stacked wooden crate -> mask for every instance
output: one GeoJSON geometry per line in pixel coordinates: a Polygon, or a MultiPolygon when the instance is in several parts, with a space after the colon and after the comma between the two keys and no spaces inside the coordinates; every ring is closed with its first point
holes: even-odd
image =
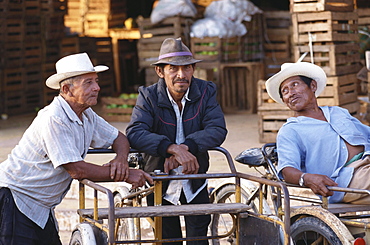
{"type": "Polygon", "coordinates": [[[265,14],[257,13],[252,16],[251,21],[245,21],[242,23],[246,26],[247,34],[241,37],[241,43],[240,41],[241,51],[241,60],[244,62],[257,62],[261,61],[265,58],[264,47],[264,31],[265,27],[264,18],[265,14]]]}
{"type": "Polygon", "coordinates": [[[275,142],[276,140],[277,132],[286,121],[289,117],[293,116],[293,112],[289,108],[284,105],[277,103],[269,97],[265,85],[265,80],[259,80],[258,83],[257,97],[258,117],[259,137],[259,141],[262,143],[275,142]]]}
{"type": "Polygon", "coordinates": [[[57,30],[64,34],[64,28],[56,28],[49,29],[47,25],[56,24],[55,16],[61,16],[61,22],[63,27],[63,15],[66,11],[64,3],[54,0],[33,0],[15,1],[5,0],[0,2],[0,51],[1,55],[0,62],[0,107],[1,113],[5,113],[11,115],[33,112],[43,106],[43,95],[44,81],[43,64],[45,55],[44,40],[49,37],[54,35],[57,30]]]}
{"type": "MultiPolygon", "coordinates": [[[[43,38],[41,39],[42,47],[42,78],[43,84],[48,77],[56,72],[55,68],[55,64],[57,60],[61,58],[60,53],[60,42],[65,35],[64,17],[67,12],[67,1],[61,0],[41,0],[42,16],[42,20],[43,38]]],[[[51,89],[43,85],[43,105],[46,105],[50,103],[56,95],[58,95],[59,91],[51,89]]]]}
{"type": "Polygon", "coordinates": [[[83,0],[68,0],[68,13],[65,17],[65,23],[68,27],[71,34],[77,34],[96,37],[109,37],[109,29],[115,27],[122,27],[127,17],[127,11],[126,0],[89,0],[91,1],[83,0]]]}
{"type": "Polygon", "coordinates": [[[272,142],[276,141],[276,135],[279,129],[286,121],[286,119],[293,115],[291,111],[285,106],[277,103],[271,99],[267,93],[265,86],[265,79],[267,79],[279,71],[280,71],[281,64],[288,62],[292,62],[292,45],[291,41],[292,35],[292,26],[291,15],[289,11],[264,11],[265,26],[264,47],[265,60],[264,58],[265,71],[263,80],[259,80],[257,86],[257,107],[259,131],[259,140],[261,143],[272,142]]]}
{"type": "Polygon", "coordinates": [[[137,94],[122,94],[118,97],[103,97],[101,98],[102,102],[102,116],[105,120],[110,121],[115,121],[128,122],[130,121],[132,112],[134,107],[136,103],[137,94]]]}
{"type": "Polygon", "coordinates": [[[247,34],[243,36],[237,36],[228,38],[210,37],[198,38],[192,37],[190,46],[195,59],[203,60],[197,64],[197,69],[198,73],[204,72],[205,76],[200,78],[206,80],[210,80],[216,83],[218,87],[218,99],[224,111],[229,113],[240,111],[252,113],[256,113],[256,101],[257,81],[263,77],[264,69],[262,63],[264,57],[263,44],[263,14],[256,14],[252,16],[251,22],[243,22],[247,29],[247,34]]]}
{"type": "Polygon", "coordinates": [[[289,11],[264,11],[265,26],[264,47],[265,60],[264,58],[265,70],[265,79],[267,79],[271,76],[279,71],[281,64],[293,61],[292,56],[292,46],[291,42],[292,34],[292,26],[291,15],[289,11]]]}
{"type": "Polygon", "coordinates": [[[145,72],[145,79],[146,85],[152,84],[158,81],[158,77],[155,72],[151,64],[158,60],[159,52],[162,43],[164,39],[169,38],[176,38],[181,37],[183,42],[190,48],[190,28],[193,23],[193,19],[186,17],[176,16],[174,17],[167,18],[160,22],[156,24],[152,24],[150,18],[138,18],[137,21],[139,28],[141,38],[139,39],[137,44],[139,64],[140,69],[145,72]]]}

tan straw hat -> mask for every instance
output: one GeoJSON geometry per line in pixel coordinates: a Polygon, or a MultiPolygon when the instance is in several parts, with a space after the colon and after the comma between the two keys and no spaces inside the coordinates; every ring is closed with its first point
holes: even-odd
{"type": "Polygon", "coordinates": [[[281,70],[266,81],[266,88],[269,95],[272,99],[281,104],[285,105],[280,96],[279,92],[281,83],[287,79],[294,76],[305,76],[314,80],[317,82],[317,89],[314,96],[318,97],[322,93],[326,85],[326,81],[327,79],[325,71],[320,67],[314,64],[306,62],[298,62],[296,63],[285,63],[281,66],[281,70]]]}
{"type": "Polygon", "coordinates": [[[78,53],[80,54],[75,54],[67,56],[62,58],[56,62],[56,69],[57,73],[51,76],[46,80],[46,84],[49,88],[56,89],[60,89],[60,82],[68,78],[89,73],[96,72],[96,73],[108,70],[110,68],[104,65],[99,65],[94,67],[87,53],[78,53]]]}
{"type": "Polygon", "coordinates": [[[151,65],[155,65],[165,64],[178,65],[187,65],[196,63],[201,61],[202,60],[197,60],[193,58],[193,55],[189,49],[181,40],[181,38],[168,38],[163,41],[163,42],[160,49],[160,53],[158,59],[159,60],[151,65]]]}

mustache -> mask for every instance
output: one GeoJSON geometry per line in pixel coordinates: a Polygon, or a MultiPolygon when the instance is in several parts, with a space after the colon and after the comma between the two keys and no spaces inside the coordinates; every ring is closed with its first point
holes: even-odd
{"type": "Polygon", "coordinates": [[[189,80],[188,79],[184,79],[183,77],[183,79],[179,78],[177,79],[175,79],[174,82],[184,82],[189,83],[189,80]]]}

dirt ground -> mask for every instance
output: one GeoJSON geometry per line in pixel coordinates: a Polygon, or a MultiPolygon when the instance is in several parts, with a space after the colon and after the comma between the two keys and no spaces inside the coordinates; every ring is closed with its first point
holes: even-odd
{"type": "MultiPolygon", "coordinates": [[[[237,113],[239,114],[227,114],[225,115],[228,131],[227,137],[222,147],[228,150],[233,158],[247,148],[258,147],[263,144],[259,142],[258,127],[258,114],[237,113]]],[[[27,115],[10,117],[6,120],[0,120],[0,162],[6,159],[7,156],[20,139],[22,135],[35,116],[35,114],[31,114],[27,115]]],[[[67,219],[71,219],[69,217],[70,213],[75,213],[78,203],[74,192],[77,190],[71,190],[64,201],[57,207],[62,216],[64,213],[67,219]]],[[[209,173],[229,172],[226,160],[222,154],[215,152],[211,152],[211,164],[209,173]]],[[[72,229],[72,227],[62,229],[60,233],[63,245],[68,244],[71,233],[68,229],[72,229]]],[[[258,174],[255,170],[241,164],[235,162],[236,169],[241,172],[245,172],[258,175],[258,174]]],[[[115,127],[124,132],[128,122],[111,122],[115,127]]],[[[71,221],[66,220],[62,217],[58,221],[61,227],[72,226],[71,221]]],[[[99,163],[107,160],[104,158],[100,158],[96,155],[88,160],[99,163]]],[[[218,183],[210,182],[210,185],[215,185],[218,183]]]]}

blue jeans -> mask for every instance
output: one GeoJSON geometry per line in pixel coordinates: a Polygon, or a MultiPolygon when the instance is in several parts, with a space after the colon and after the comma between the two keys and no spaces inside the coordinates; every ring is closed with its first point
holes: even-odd
{"type": "Polygon", "coordinates": [[[0,245],[62,245],[52,216],[50,213],[48,221],[44,229],[40,227],[19,211],[14,202],[14,200],[10,190],[4,187],[0,189],[0,245]]]}

